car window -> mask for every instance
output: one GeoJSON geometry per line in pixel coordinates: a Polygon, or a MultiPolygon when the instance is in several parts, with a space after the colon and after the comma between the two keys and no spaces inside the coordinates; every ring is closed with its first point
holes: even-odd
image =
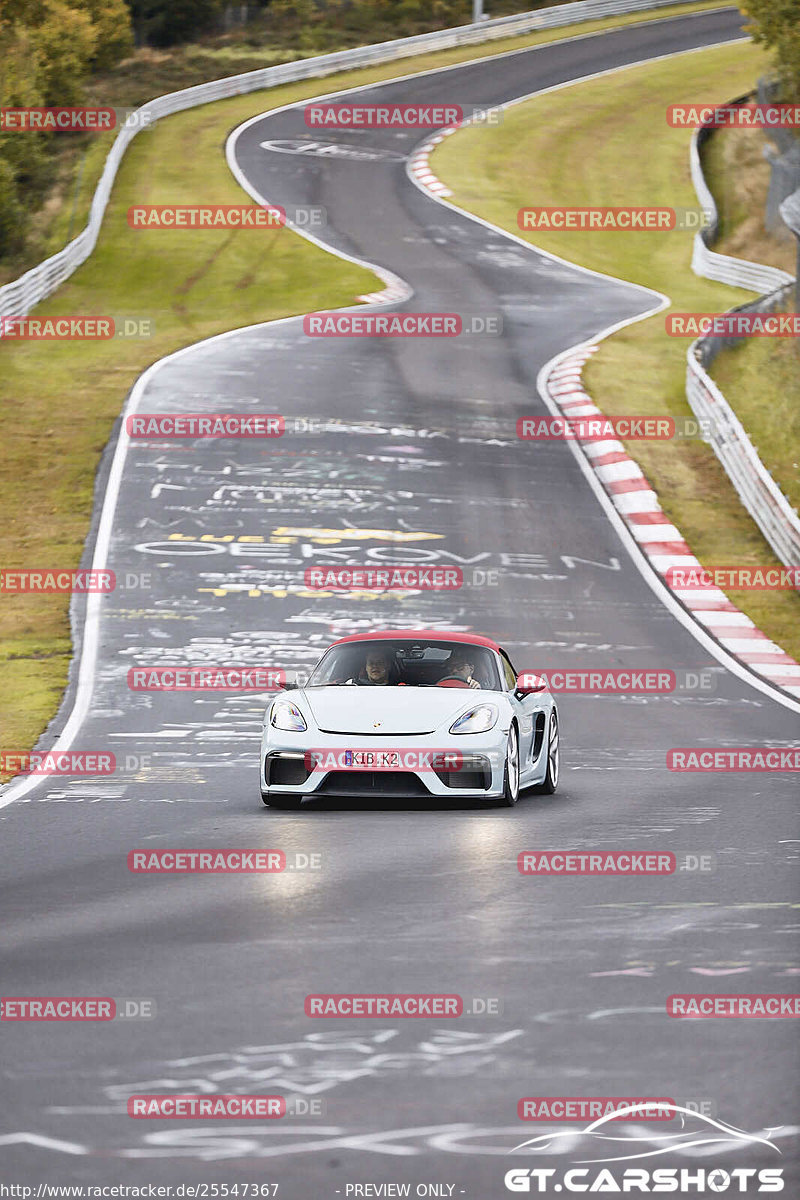
{"type": "Polygon", "coordinates": [[[517,675],[505,652],[501,650],[501,659],[506,685],[509,690],[515,690],[517,675]]]}
{"type": "MultiPolygon", "coordinates": [[[[380,656],[386,665],[384,684],[416,687],[435,686],[443,679],[454,676],[449,664],[465,657],[472,663],[472,676],[482,689],[497,690],[501,685],[493,652],[485,646],[450,642],[444,639],[397,640],[378,638],[331,647],[312,671],[307,687],[370,683],[366,660],[368,654],[380,656]]],[[[373,674],[372,683],[377,681],[373,674]]]]}

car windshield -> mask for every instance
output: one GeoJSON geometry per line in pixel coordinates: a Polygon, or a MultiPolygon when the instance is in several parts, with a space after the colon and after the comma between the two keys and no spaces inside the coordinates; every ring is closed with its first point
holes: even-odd
{"type": "Polygon", "coordinates": [[[313,671],[306,687],[347,685],[378,686],[402,685],[419,687],[439,685],[446,682],[446,686],[501,690],[495,655],[489,648],[468,643],[424,639],[417,641],[406,640],[376,639],[341,644],[330,648],[313,671]]]}

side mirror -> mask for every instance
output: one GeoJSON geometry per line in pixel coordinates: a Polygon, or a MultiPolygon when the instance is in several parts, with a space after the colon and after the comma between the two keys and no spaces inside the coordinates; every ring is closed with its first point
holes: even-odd
{"type": "Polygon", "coordinates": [[[548,691],[548,684],[547,679],[533,672],[522,672],[517,676],[515,694],[520,697],[528,695],[539,694],[548,691]]]}
{"type": "Polygon", "coordinates": [[[307,671],[297,670],[299,671],[289,671],[285,672],[282,681],[278,683],[278,690],[290,690],[302,688],[306,685],[309,676],[307,671]]]}

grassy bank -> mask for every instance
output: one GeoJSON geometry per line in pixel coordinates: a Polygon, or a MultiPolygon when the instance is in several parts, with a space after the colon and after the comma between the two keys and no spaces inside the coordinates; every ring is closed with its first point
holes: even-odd
{"type": "MultiPolygon", "coordinates": [[[[767,66],[763,54],[748,43],[684,55],[582,84],[511,108],[492,139],[469,129],[447,139],[432,157],[433,170],[454,190],[453,202],[517,234],[517,211],[524,205],[628,204],[686,206],[697,204],[689,173],[689,132],[668,128],[663,112],[669,103],[716,100],[744,92],[767,66]]],[[[776,564],[771,551],[740,502],[713,452],[700,441],[677,439],[668,443],[630,443],[627,448],[655,486],[665,512],[678,526],[703,564],[776,564]]],[[[520,235],[567,260],[666,292],[676,311],[719,311],[753,296],[694,276],[690,269],[691,233],[540,232],[520,235]]],[[[667,414],[677,417],[691,417],[684,390],[686,341],[666,337],[663,314],[624,329],[606,341],[588,366],[584,377],[597,405],[608,414],[667,414]]],[[[731,599],[789,653],[800,658],[800,598],[794,593],[731,593],[731,599]]],[[[768,425],[758,447],[768,463],[788,446],[785,427],[768,425]]]]}

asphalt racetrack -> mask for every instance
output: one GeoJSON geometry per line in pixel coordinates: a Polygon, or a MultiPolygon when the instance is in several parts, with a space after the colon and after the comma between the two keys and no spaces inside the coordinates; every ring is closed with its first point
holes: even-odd
{"type": "MultiPolygon", "coordinates": [[[[539,369],[558,352],[658,303],[651,293],[558,263],[438,203],[410,182],[405,165],[421,131],[309,131],[299,106],[251,121],[229,144],[230,162],[253,195],[287,207],[320,206],[328,213],[319,241],[404,280],[413,293],[390,310],[502,317],[502,336],[465,333],[456,338],[309,338],[300,318],[234,332],[184,351],[147,372],[135,389],[128,412],[279,412],[291,428],[282,439],[131,444],[119,431],[103,462],[93,539],[119,578],[152,579],[74,611],[79,658],[59,723],[74,747],[111,749],[123,769],[108,779],[52,779],[6,789],[0,818],[5,851],[0,890],[4,995],[150,998],[153,1018],[94,1023],[3,1023],[2,1153],[8,1180],[86,1184],[277,1183],[285,1200],[354,1195],[353,1185],[410,1185],[410,1194],[502,1198],[509,1168],[568,1167],[655,1149],[675,1122],[615,1126],[623,1145],[580,1132],[586,1123],[533,1125],[516,1118],[521,1096],[671,1097],[763,1140],[707,1142],[709,1125],[686,1116],[687,1147],[612,1168],[784,1168],[787,1197],[800,1194],[797,1112],[798,1041],[792,1020],[672,1020],[665,1007],[671,993],[791,993],[797,986],[797,778],[787,774],[674,774],[664,766],[668,749],[683,746],[787,746],[797,742],[798,711],[721,666],[651,589],[565,442],[518,442],[516,418],[547,411],[535,388],[539,369]],[[518,668],[651,666],[701,674],[709,686],[664,696],[561,697],[563,779],[555,797],[523,795],[515,809],[453,803],[316,801],[291,814],[261,806],[256,753],[265,698],[251,694],[131,692],[126,679],[131,666],[223,664],[307,668],[336,636],[373,627],[423,627],[481,631],[499,639],[518,668]],[[715,870],[649,878],[526,878],[516,868],[522,849],[648,849],[711,856],[715,870]],[[466,583],[459,591],[366,599],[307,594],[302,576],[308,565],[414,562],[463,566],[466,583]],[[127,869],[130,849],[223,846],[319,854],[320,868],[272,875],[135,875],[127,869]],[[130,1093],[279,1094],[324,1103],[324,1109],[273,1121],[132,1120],[125,1111],[130,1093]],[[453,1019],[315,1020],[303,1015],[309,993],[455,993],[494,1010],[453,1019]],[[509,1153],[524,1140],[566,1129],[543,1151],[509,1153]],[[309,140],[339,149],[309,153],[309,140]]],[[[726,9],[559,43],[365,89],[357,99],[488,107],[589,74],[741,37],[739,13],[726,9]]]]}

